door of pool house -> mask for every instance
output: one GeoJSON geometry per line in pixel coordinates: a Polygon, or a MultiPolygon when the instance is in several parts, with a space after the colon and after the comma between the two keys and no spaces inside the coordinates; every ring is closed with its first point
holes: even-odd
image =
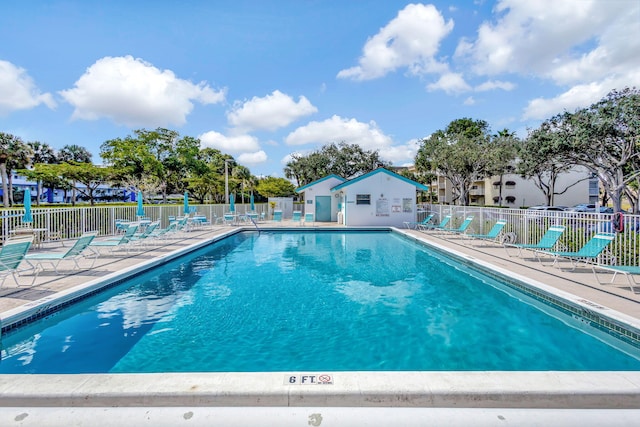
{"type": "Polygon", "coordinates": [[[331,196],[315,196],[315,208],[316,212],[315,213],[316,221],[323,222],[331,222],[331,196]]]}

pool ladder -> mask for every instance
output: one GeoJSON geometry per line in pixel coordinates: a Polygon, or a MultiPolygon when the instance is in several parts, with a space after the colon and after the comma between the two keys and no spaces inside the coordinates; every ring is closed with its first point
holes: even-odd
{"type": "Polygon", "coordinates": [[[255,220],[251,217],[249,217],[250,220],[254,225],[257,230],[259,235],[260,235],[260,230],[255,220]]]}

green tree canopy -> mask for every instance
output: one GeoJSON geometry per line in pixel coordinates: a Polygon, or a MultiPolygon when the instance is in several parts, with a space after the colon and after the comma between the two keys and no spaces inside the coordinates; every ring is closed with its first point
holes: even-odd
{"type": "Polygon", "coordinates": [[[256,189],[258,193],[265,197],[287,197],[295,195],[295,187],[291,182],[284,178],[266,177],[259,180],[256,189]]]}
{"type": "Polygon", "coordinates": [[[374,170],[379,167],[385,167],[390,165],[381,160],[378,151],[364,150],[359,145],[340,142],[339,144],[331,143],[307,155],[297,154],[292,154],[292,160],[288,162],[284,170],[286,178],[295,180],[298,186],[302,186],[331,174],[335,174],[344,178],[350,179],[374,170]]]}
{"type": "Polygon", "coordinates": [[[480,120],[474,120],[467,118],[453,120],[445,130],[439,130],[423,140],[417,154],[415,163],[418,171],[424,173],[435,171],[441,174],[452,182],[454,190],[452,202],[465,205],[469,205],[469,190],[472,183],[490,174],[495,166],[495,157],[492,153],[497,146],[492,145],[487,122],[480,120]]]}

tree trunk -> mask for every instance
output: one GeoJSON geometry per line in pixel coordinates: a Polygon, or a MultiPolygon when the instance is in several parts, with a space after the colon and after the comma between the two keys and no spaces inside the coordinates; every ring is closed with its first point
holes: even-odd
{"type": "Polygon", "coordinates": [[[8,180],[6,166],[6,162],[1,162],[0,165],[0,171],[2,183],[3,197],[3,206],[6,208],[10,207],[9,206],[8,187],[8,180]]]}
{"type": "Polygon", "coordinates": [[[36,202],[36,206],[40,206],[40,202],[42,190],[42,182],[41,180],[37,180],[36,202]]]}
{"type": "Polygon", "coordinates": [[[13,192],[13,184],[12,175],[9,170],[8,172],[7,170],[8,182],[9,202],[10,206],[12,206],[16,203],[14,203],[13,192]]]}

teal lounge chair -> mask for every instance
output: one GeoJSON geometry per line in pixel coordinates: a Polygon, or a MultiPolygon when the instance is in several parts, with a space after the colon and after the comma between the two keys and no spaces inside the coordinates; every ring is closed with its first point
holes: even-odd
{"type": "Polygon", "coordinates": [[[528,244],[506,243],[503,245],[509,257],[516,256],[509,253],[508,248],[517,248],[518,252],[517,256],[522,256],[522,249],[529,250],[552,250],[565,230],[565,226],[559,225],[553,225],[547,230],[538,243],[532,244],[528,244]]]}
{"type": "Polygon", "coordinates": [[[137,245],[141,246],[153,240],[151,237],[159,225],[159,221],[155,221],[146,226],[144,230],[140,233],[132,235],[130,239],[130,244],[137,245]]]}
{"type": "Polygon", "coordinates": [[[416,229],[421,225],[428,225],[435,215],[433,214],[428,214],[423,220],[419,222],[415,222],[405,221],[404,224],[407,229],[416,229]]]}
{"type": "Polygon", "coordinates": [[[597,233],[581,248],[577,251],[573,252],[567,251],[547,251],[537,250],[534,252],[538,260],[542,263],[541,256],[548,256],[553,258],[553,262],[550,266],[557,266],[559,261],[563,259],[571,261],[572,266],[571,271],[574,270],[581,261],[586,263],[593,262],[615,238],[615,233],[597,233]]]}
{"type": "Polygon", "coordinates": [[[234,225],[236,222],[236,215],[233,213],[224,213],[223,217],[224,219],[224,224],[227,225],[234,225]]]}
{"type": "Polygon", "coordinates": [[[630,288],[633,293],[640,293],[640,289],[636,290],[640,285],[635,279],[640,275],[640,266],[607,265],[593,264],[592,269],[597,282],[601,285],[613,284],[615,279],[618,274],[621,274],[625,276],[628,282],[630,288]],[[601,281],[598,275],[598,270],[602,270],[601,273],[607,272],[613,274],[610,282],[605,282],[601,281]]]}
{"type": "Polygon", "coordinates": [[[443,229],[447,226],[451,219],[451,215],[446,215],[440,223],[436,225],[432,224],[419,224],[417,225],[417,229],[422,231],[435,230],[439,230],[443,229]]]}
{"type": "Polygon", "coordinates": [[[275,210],[273,214],[273,221],[276,222],[281,222],[282,220],[282,211],[278,210],[275,210]]]}
{"type": "Polygon", "coordinates": [[[313,224],[314,222],[314,214],[312,213],[305,213],[304,220],[305,225],[307,225],[307,223],[313,224]]]}
{"type": "Polygon", "coordinates": [[[302,213],[299,211],[294,211],[292,215],[292,222],[294,222],[301,223],[302,217],[302,213]]]}
{"type": "Polygon", "coordinates": [[[92,268],[98,255],[95,251],[91,251],[88,247],[97,235],[98,232],[84,233],[66,252],[45,252],[25,255],[25,260],[35,268],[39,267],[43,271],[42,263],[51,263],[56,273],[60,274],[57,268],[60,262],[66,260],[72,260],[74,263],[74,269],[81,269],[78,260],[83,258],[92,259],[92,264],[87,268],[92,268]]]}
{"type": "Polygon", "coordinates": [[[469,227],[474,218],[473,216],[469,216],[465,218],[465,219],[457,229],[455,229],[443,228],[442,230],[455,234],[464,234],[469,227]]]}
{"type": "Polygon", "coordinates": [[[503,230],[507,223],[507,222],[503,220],[498,220],[494,225],[490,231],[486,234],[472,234],[474,233],[465,234],[465,236],[471,239],[475,239],[480,240],[497,242],[501,235],[503,230]]]}
{"type": "Polygon", "coordinates": [[[102,248],[109,248],[110,252],[114,252],[115,250],[125,248],[129,253],[129,245],[133,236],[138,229],[138,224],[131,224],[125,231],[122,235],[114,238],[110,238],[102,240],[95,240],[90,243],[89,247],[98,251],[102,248]]]}
{"type": "Polygon", "coordinates": [[[155,240],[167,241],[171,236],[172,234],[176,234],[178,229],[178,222],[171,222],[167,227],[163,228],[155,228],[152,232],[149,237],[155,240]]]}
{"type": "MultiPolygon", "coordinates": [[[[0,288],[5,282],[7,277],[12,276],[17,286],[20,286],[17,276],[19,276],[21,272],[30,270],[33,271],[32,265],[27,269],[20,269],[20,266],[33,242],[33,236],[29,236],[6,240],[0,249],[0,277],[1,275],[0,288]]],[[[33,284],[37,275],[34,274],[32,284],[33,284]]]]}

